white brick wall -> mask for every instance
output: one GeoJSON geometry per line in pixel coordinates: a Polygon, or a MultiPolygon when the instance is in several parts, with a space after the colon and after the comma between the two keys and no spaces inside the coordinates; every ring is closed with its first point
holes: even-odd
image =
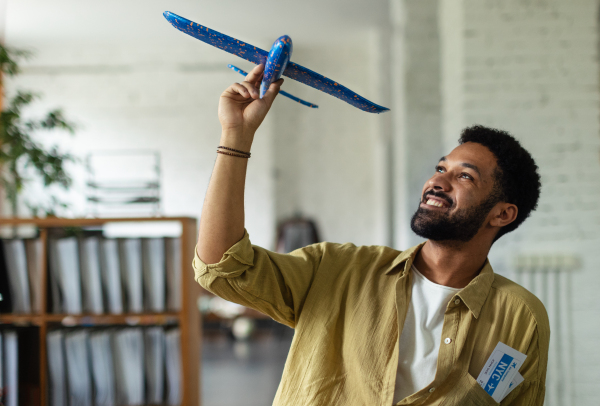
{"type": "Polygon", "coordinates": [[[514,254],[554,252],[573,254],[581,258],[583,267],[573,274],[573,340],[575,405],[598,405],[597,387],[600,376],[600,302],[598,294],[600,290],[600,204],[600,131],[599,120],[600,94],[598,48],[598,2],[594,0],[538,0],[534,1],[518,0],[496,1],[464,0],[464,119],[467,124],[478,123],[509,130],[532,152],[540,168],[543,186],[539,209],[521,228],[501,239],[492,250],[491,261],[500,272],[509,272],[514,254]]]}

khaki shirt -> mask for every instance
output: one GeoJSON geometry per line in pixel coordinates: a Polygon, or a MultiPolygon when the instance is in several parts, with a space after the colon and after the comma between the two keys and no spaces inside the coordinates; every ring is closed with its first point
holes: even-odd
{"type": "MultiPolygon", "coordinates": [[[[421,245],[402,252],[387,247],[324,243],[312,245],[287,254],[279,254],[251,245],[247,232],[243,238],[226,252],[219,263],[207,265],[196,255],[193,262],[195,278],[204,288],[225,299],[253,308],[294,329],[295,333],[281,381],[273,404],[277,406],[327,405],[362,406],[392,406],[398,362],[398,346],[411,295],[411,265],[421,245]]],[[[498,405],[475,381],[495,346],[500,341],[528,356],[520,371],[525,380],[503,400],[502,405],[543,405],[549,338],[549,322],[543,304],[528,291],[504,277],[495,274],[487,261],[479,275],[451,299],[446,308],[435,379],[428,386],[398,403],[398,405],[498,405]]]]}

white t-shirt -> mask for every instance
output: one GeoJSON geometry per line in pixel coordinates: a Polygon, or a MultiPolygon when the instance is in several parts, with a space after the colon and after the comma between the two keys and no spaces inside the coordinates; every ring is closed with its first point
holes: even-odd
{"type": "Polygon", "coordinates": [[[399,340],[399,358],[393,405],[394,404],[424,388],[434,380],[437,367],[437,362],[444,319],[444,314],[449,301],[460,289],[439,285],[427,279],[412,265],[413,274],[411,299],[402,333],[399,340]]]}

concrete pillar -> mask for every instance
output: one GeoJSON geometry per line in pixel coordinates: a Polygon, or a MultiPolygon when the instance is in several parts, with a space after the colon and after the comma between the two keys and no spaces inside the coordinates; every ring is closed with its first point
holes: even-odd
{"type": "Polygon", "coordinates": [[[433,174],[433,168],[444,152],[442,145],[442,117],[439,26],[438,21],[438,1],[398,0],[390,0],[390,16],[392,24],[391,53],[394,161],[394,247],[404,250],[422,240],[410,231],[410,219],[418,206],[424,182],[433,174]]]}

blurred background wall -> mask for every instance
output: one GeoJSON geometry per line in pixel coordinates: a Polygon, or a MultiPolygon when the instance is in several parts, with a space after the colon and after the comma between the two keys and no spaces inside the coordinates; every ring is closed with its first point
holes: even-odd
{"type": "MultiPolygon", "coordinates": [[[[557,349],[570,371],[569,401],[577,405],[597,405],[596,385],[600,375],[600,301],[597,293],[600,289],[600,193],[599,62],[598,54],[599,4],[598,0],[403,0],[303,2],[261,0],[252,4],[232,0],[215,2],[141,0],[89,2],[70,0],[7,0],[5,20],[5,44],[35,50],[35,56],[24,64],[23,74],[5,84],[9,95],[19,88],[33,89],[44,96],[28,114],[59,105],[80,127],[75,137],[53,135],[48,138],[81,157],[95,150],[143,148],[161,150],[164,214],[199,216],[221,132],[216,112],[219,95],[229,84],[242,78],[225,67],[229,62],[250,70],[250,64],[203,44],[174,30],[160,15],[166,9],[267,50],[274,39],[285,33],[294,39],[294,61],[330,77],[392,111],[384,115],[370,115],[308,87],[286,79],[284,89],[321,107],[312,111],[280,96],[256,137],[246,192],[247,227],[255,244],[274,248],[276,223],[297,213],[315,219],[325,240],[361,244],[385,244],[404,249],[420,241],[410,230],[408,222],[417,205],[423,183],[432,173],[438,158],[453,149],[463,127],[478,123],[510,131],[531,151],[541,170],[543,187],[539,208],[522,227],[496,242],[489,259],[497,272],[517,279],[516,257],[559,255],[576,260],[560,305],[569,309],[552,336],[567,335],[569,347],[557,349]]],[[[83,166],[75,164],[71,169],[76,181],[67,198],[74,204],[69,215],[82,215],[85,211],[83,166]]]]}

